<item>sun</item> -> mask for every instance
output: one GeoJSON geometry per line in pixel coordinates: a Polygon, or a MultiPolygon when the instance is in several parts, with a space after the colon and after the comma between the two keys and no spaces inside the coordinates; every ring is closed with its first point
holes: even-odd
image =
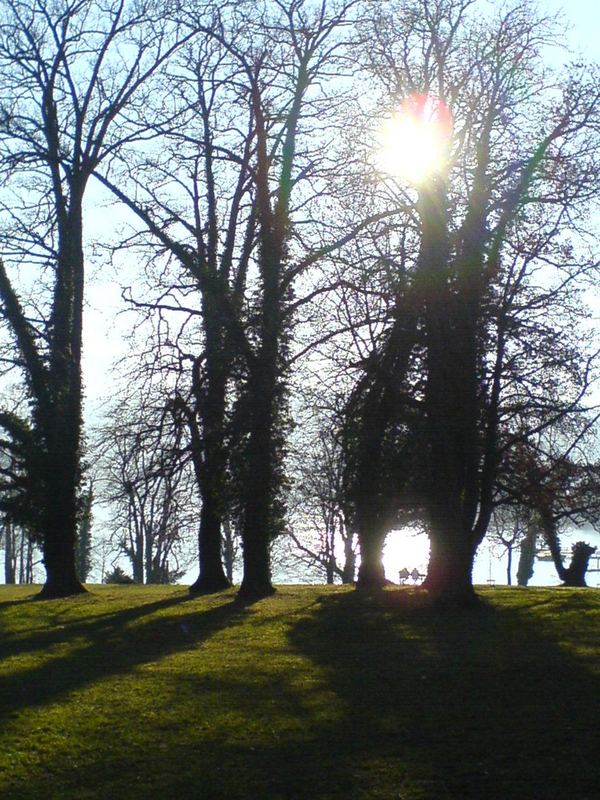
{"type": "Polygon", "coordinates": [[[377,135],[376,166],[383,173],[404,179],[413,184],[418,185],[443,172],[447,165],[448,155],[448,147],[452,132],[452,119],[450,111],[442,99],[428,94],[416,94],[406,98],[395,113],[381,123],[377,135]]]}

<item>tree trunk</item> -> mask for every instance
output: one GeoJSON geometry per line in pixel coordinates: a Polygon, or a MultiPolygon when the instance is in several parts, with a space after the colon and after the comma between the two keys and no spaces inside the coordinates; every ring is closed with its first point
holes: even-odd
{"type": "Polygon", "coordinates": [[[520,555],[517,570],[517,582],[519,586],[527,586],[529,581],[533,575],[538,532],[534,523],[530,520],[525,539],[521,542],[520,549],[520,555]]]}
{"type": "Polygon", "coordinates": [[[239,593],[241,599],[258,599],[272,595],[275,591],[271,581],[270,558],[270,544],[274,534],[273,525],[273,506],[275,491],[274,415],[275,405],[275,358],[267,359],[263,370],[259,370],[252,378],[251,397],[251,427],[247,453],[247,468],[244,492],[243,527],[243,578],[239,593]]]}
{"type": "Polygon", "coordinates": [[[342,584],[351,584],[355,581],[356,562],[356,558],[353,546],[353,534],[347,531],[347,536],[344,542],[344,563],[342,573],[342,584]]]}
{"type": "Polygon", "coordinates": [[[226,516],[223,520],[223,562],[226,576],[230,586],[233,582],[233,576],[235,556],[235,550],[234,533],[229,519],[226,516]]]}
{"type": "Polygon", "coordinates": [[[25,575],[26,570],[25,567],[25,537],[21,534],[19,545],[19,576],[18,580],[19,584],[27,583],[25,575]]]}
{"type": "Polygon", "coordinates": [[[441,181],[420,193],[420,209],[422,235],[419,262],[419,281],[424,300],[427,353],[427,379],[425,397],[429,467],[427,502],[431,522],[430,533],[431,546],[428,573],[424,585],[437,603],[453,605],[472,605],[476,599],[472,583],[472,571],[475,552],[474,529],[480,495],[478,424],[479,420],[477,354],[477,340],[479,300],[480,253],[475,241],[465,234],[464,250],[456,270],[456,281],[451,278],[445,183],[441,181]]]}
{"type": "Polygon", "coordinates": [[[75,487],[66,478],[62,481],[56,481],[53,499],[49,499],[49,506],[43,546],[43,561],[46,572],[46,581],[38,598],[43,599],[61,598],[86,592],[78,577],[75,565],[75,553],[77,532],[76,505],[74,497],[75,487]]]}
{"type": "MultiPolygon", "coordinates": [[[[267,527],[268,517],[256,502],[254,510],[254,517],[246,522],[244,534],[243,563],[243,578],[238,595],[242,600],[254,600],[273,595],[276,591],[271,582],[270,561],[270,539],[267,527]]],[[[249,513],[252,513],[252,509],[248,508],[249,513]]]]}
{"type": "Polygon", "coordinates": [[[54,542],[46,541],[44,548],[44,564],[46,572],[46,580],[41,592],[37,597],[41,599],[55,599],[85,593],[86,590],[79,580],[71,556],[74,551],[74,544],[70,547],[66,537],[61,535],[54,542]]]}
{"type": "Polygon", "coordinates": [[[507,545],[507,585],[510,586],[512,585],[512,563],[513,549],[512,545],[507,545]]]}
{"type": "Polygon", "coordinates": [[[459,529],[453,534],[448,528],[437,530],[432,530],[430,534],[430,555],[427,576],[423,584],[436,604],[447,606],[469,607],[475,604],[477,600],[472,581],[472,572],[475,553],[473,548],[467,544],[464,531],[459,529]]]}
{"type": "Polygon", "coordinates": [[[144,566],[146,550],[145,543],[145,536],[142,527],[146,524],[141,520],[136,520],[135,533],[135,548],[132,557],[132,565],[133,581],[138,584],[144,584],[144,566]]]}
{"type": "Polygon", "coordinates": [[[545,542],[550,551],[555,568],[558,576],[563,582],[567,580],[567,571],[564,565],[559,536],[557,530],[557,523],[548,508],[542,505],[538,510],[540,520],[545,542]]]}
{"type": "Polygon", "coordinates": [[[5,549],[5,567],[4,571],[6,584],[15,584],[16,580],[15,540],[14,528],[12,524],[6,521],[4,529],[5,549]]]}
{"type": "Polygon", "coordinates": [[[227,458],[224,445],[225,433],[225,411],[228,373],[230,369],[230,359],[226,352],[222,322],[216,315],[219,304],[206,287],[203,298],[205,341],[205,376],[203,385],[200,377],[199,362],[194,363],[192,378],[195,401],[195,412],[188,410],[188,422],[191,434],[196,479],[202,501],[199,532],[199,575],[188,591],[194,594],[210,594],[229,588],[232,583],[224,572],[222,557],[222,527],[224,512],[227,458]],[[201,421],[201,431],[198,426],[196,413],[201,421]]]}
{"type": "Polygon", "coordinates": [[[358,572],[357,587],[368,589],[381,589],[386,583],[384,567],[382,561],[382,552],[387,531],[376,525],[360,526],[358,535],[361,557],[361,561],[358,572]]]}
{"type": "MultiPolygon", "coordinates": [[[[271,581],[270,559],[271,523],[271,498],[270,487],[266,485],[268,476],[270,472],[269,453],[265,452],[263,456],[262,475],[257,474],[254,479],[249,480],[250,485],[246,498],[244,513],[243,542],[243,578],[238,597],[244,599],[258,599],[272,595],[275,591],[271,581]]],[[[258,466],[256,458],[253,463],[258,466]]]]}
{"type": "Polygon", "coordinates": [[[58,475],[56,480],[52,481],[49,486],[51,492],[48,502],[43,548],[43,561],[46,572],[46,580],[39,597],[46,599],[65,597],[86,592],[77,575],[75,555],[77,537],[76,492],[76,483],[73,476],[63,472],[62,476],[58,475]]]}
{"type": "Polygon", "coordinates": [[[563,581],[565,586],[572,587],[586,587],[587,585],[585,578],[589,565],[590,558],[596,550],[596,548],[582,541],[573,545],[572,553],[573,553],[571,562],[568,568],[563,571],[563,581]]]}
{"type": "Polygon", "coordinates": [[[218,501],[211,492],[203,494],[203,502],[200,520],[199,543],[199,574],[197,579],[190,587],[189,592],[195,594],[208,594],[218,592],[229,588],[231,584],[223,568],[221,549],[221,513],[216,504],[221,504],[220,498],[218,501]]]}
{"type": "Polygon", "coordinates": [[[46,444],[45,461],[45,481],[46,499],[43,553],[46,579],[40,598],[56,598],[78,594],[86,591],[77,576],[75,555],[78,521],[78,490],[81,473],[80,457],[82,422],[82,380],[81,373],[84,264],[82,241],[82,207],[83,185],[73,183],[69,214],[59,223],[60,241],[52,315],[52,330],[49,391],[47,398],[38,398],[40,431],[46,444]]]}

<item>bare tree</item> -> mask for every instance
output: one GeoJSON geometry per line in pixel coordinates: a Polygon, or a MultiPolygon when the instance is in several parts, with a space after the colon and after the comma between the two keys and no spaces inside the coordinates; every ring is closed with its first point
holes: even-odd
{"type": "Polygon", "coordinates": [[[96,432],[95,452],[99,458],[96,471],[96,480],[102,487],[102,501],[110,511],[111,540],[118,553],[125,555],[131,564],[134,583],[173,583],[184,574],[189,566],[192,549],[190,545],[196,533],[196,500],[189,456],[185,455],[186,447],[181,426],[170,409],[154,406],[147,399],[133,407],[113,407],[111,422],[96,432]]]}
{"type": "Polygon", "coordinates": [[[493,512],[490,526],[489,537],[492,542],[500,545],[507,558],[506,569],[507,585],[512,586],[512,568],[515,548],[522,548],[531,528],[531,515],[511,509],[500,507],[493,512]]]}
{"type": "Polygon", "coordinates": [[[343,487],[344,471],[343,453],[330,424],[326,429],[321,422],[315,441],[310,438],[306,425],[293,451],[295,466],[291,469],[294,483],[291,492],[289,525],[287,533],[294,544],[294,553],[300,563],[319,574],[324,574],[327,583],[332,584],[337,580],[343,583],[352,583],[355,577],[356,563],[356,537],[347,517],[343,487]]]}

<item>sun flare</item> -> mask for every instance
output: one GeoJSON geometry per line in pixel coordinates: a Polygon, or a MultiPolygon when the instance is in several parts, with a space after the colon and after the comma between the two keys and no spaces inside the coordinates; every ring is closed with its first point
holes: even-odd
{"type": "Polygon", "coordinates": [[[383,173],[404,179],[417,185],[430,178],[441,173],[446,167],[448,155],[448,145],[452,131],[452,123],[450,111],[442,99],[429,95],[412,95],[403,101],[397,112],[383,121],[378,131],[376,161],[377,168],[383,173]]]}

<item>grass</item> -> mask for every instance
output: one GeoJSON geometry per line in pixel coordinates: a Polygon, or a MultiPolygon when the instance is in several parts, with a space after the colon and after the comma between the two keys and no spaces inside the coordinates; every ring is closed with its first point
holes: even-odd
{"type": "Polygon", "coordinates": [[[90,587],[91,594],[66,601],[30,602],[35,588],[1,586],[0,597],[0,797],[15,800],[135,800],[139,798],[213,800],[310,800],[314,798],[380,798],[399,800],[595,800],[600,737],[598,725],[600,592],[592,589],[482,589],[487,604],[479,611],[444,613],[425,608],[417,591],[402,588],[368,598],[341,587],[283,587],[274,597],[246,607],[236,603],[232,592],[192,600],[182,587],[90,587]]]}

